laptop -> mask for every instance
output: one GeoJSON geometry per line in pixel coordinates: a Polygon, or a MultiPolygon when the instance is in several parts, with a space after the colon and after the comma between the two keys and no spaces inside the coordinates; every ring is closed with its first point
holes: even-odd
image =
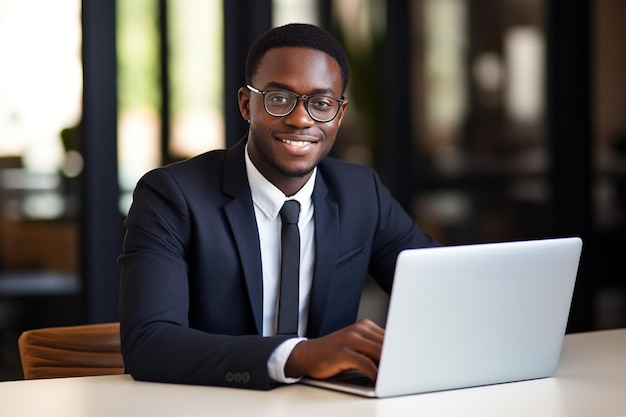
{"type": "Polygon", "coordinates": [[[325,380],[304,378],[302,383],[360,395],[379,398],[472,387],[550,377],[555,373],[559,363],[582,247],[580,237],[563,238],[405,250],[398,256],[386,324],[385,336],[375,384],[363,377],[355,385],[349,382],[344,374],[325,380]],[[362,386],[363,378],[372,386],[362,386]]]}

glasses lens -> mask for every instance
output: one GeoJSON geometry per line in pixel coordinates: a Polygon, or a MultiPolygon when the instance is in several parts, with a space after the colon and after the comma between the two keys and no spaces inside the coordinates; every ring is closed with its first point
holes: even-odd
{"type": "Polygon", "coordinates": [[[308,111],[312,118],[321,122],[324,122],[332,120],[338,112],[339,108],[339,102],[336,100],[334,98],[322,95],[317,95],[309,98],[307,103],[308,111]]]}
{"type": "Polygon", "coordinates": [[[264,97],[264,101],[266,109],[272,116],[284,116],[291,112],[297,103],[297,96],[293,93],[286,91],[268,91],[264,97]]]}

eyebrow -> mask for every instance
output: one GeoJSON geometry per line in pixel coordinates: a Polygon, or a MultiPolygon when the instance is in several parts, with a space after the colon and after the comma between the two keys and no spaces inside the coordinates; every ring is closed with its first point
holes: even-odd
{"type": "MultiPolygon", "coordinates": [[[[265,89],[277,89],[286,90],[297,94],[290,86],[280,83],[271,81],[265,85],[265,89]]],[[[309,94],[305,94],[308,95],[329,94],[334,97],[336,94],[332,88],[322,88],[314,90],[309,94]]]]}

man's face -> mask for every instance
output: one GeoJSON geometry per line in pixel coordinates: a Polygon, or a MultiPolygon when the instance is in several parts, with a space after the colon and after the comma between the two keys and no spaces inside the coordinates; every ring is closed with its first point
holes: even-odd
{"type": "MultiPolygon", "coordinates": [[[[239,90],[239,105],[242,116],[250,122],[248,149],[251,160],[260,172],[287,195],[295,193],[309,178],[313,169],[331,150],[342,119],[347,101],[343,103],[337,115],[332,121],[323,123],[313,120],[306,110],[306,101],[299,100],[294,110],[286,116],[276,117],[269,114],[264,109],[263,96],[243,88],[239,90]]],[[[259,90],[286,90],[299,94],[309,95],[322,93],[334,97],[341,97],[342,80],[339,64],[330,56],[320,51],[302,48],[287,47],[270,49],[260,61],[257,72],[252,81],[252,86],[259,90]]]]}

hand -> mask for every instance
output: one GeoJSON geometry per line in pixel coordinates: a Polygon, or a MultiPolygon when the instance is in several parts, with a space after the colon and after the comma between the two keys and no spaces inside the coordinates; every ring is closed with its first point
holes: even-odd
{"type": "Polygon", "coordinates": [[[308,376],[320,379],[328,378],[344,371],[357,370],[374,381],[377,374],[377,365],[380,359],[384,334],[384,330],[373,322],[367,319],[363,319],[354,324],[322,337],[301,342],[295,347],[287,361],[285,368],[285,374],[289,377],[295,377],[308,376]]]}

